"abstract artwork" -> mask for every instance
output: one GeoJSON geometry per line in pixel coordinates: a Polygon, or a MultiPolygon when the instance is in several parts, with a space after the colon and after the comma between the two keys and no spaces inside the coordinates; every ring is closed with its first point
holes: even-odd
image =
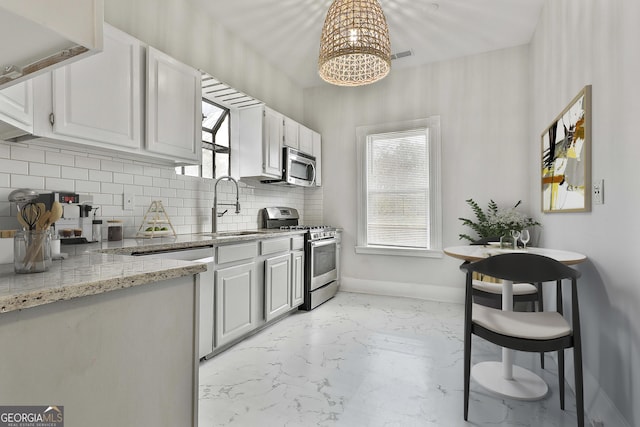
{"type": "Polygon", "coordinates": [[[591,134],[591,85],[584,87],[581,91],[542,134],[542,212],[585,212],[591,210],[590,184],[591,180],[590,156],[591,134]]]}

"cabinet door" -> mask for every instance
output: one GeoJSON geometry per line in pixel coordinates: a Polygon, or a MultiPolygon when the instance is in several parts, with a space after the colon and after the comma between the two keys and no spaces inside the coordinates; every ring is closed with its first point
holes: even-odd
{"type": "Polygon", "coordinates": [[[291,307],[296,307],[300,305],[304,302],[304,251],[296,251],[291,254],[292,262],[291,267],[292,275],[291,298],[291,307]]]}
{"type": "Polygon", "coordinates": [[[146,147],[148,151],[174,157],[180,162],[200,163],[202,154],[201,147],[201,123],[202,119],[201,106],[201,75],[199,71],[184,64],[149,46],[147,53],[147,67],[146,108],[147,112],[146,129],[146,147]]]}
{"type": "Polygon", "coordinates": [[[253,262],[237,266],[220,269],[215,272],[215,281],[216,287],[215,292],[216,306],[215,317],[215,329],[216,333],[215,342],[216,347],[232,341],[253,330],[257,324],[257,317],[253,309],[257,300],[256,271],[256,263],[253,262]]]}
{"type": "Polygon", "coordinates": [[[283,121],[284,129],[284,138],[283,143],[287,146],[295,149],[299,149],[299,124],[293,120],[287,117],[284,117],[284,123],[283,121]]]}
{"type": "Polygon", "coordinates": [[[322,158],[321,135],[318,133],[312,131],[313,145],[313,154],[316,159],[316,186],[321,186],[322,182],[322,158]]]}
{"type": "Polygon", "coordinates": [[[265,108],[264,112],[263,133],[263,165],[264,173],[278,177],[282,177],[282,153],[283,131],[283,116],[279,113],[269,108],[265,108]]]}
{"type": "Polygon", "coordinates": [[[288,253],[283,255],[267,259],[265,262],[265,319],[267,322],[287,312],[291,308],[290,301],[291,275],[290,265],[291,261],[290,254],[288,253]]]}
{"type": "Polygon", "coordinates": [[[314,155],[313,144],[313,136],[314,132],[310,129],[300,124],[299,129],[299,150],[304,153],[311,155],[314,155]]]}
{"type": "Polygon", "coordinates": [[[116,146],[140,149],[142,145],[141,45],[138,40],[112,27],[105,25],[103,52],[61,68],[52,72],[53,105],[54,123],[51,131],[54,135],[73,141],[79,138],[83,142],[100,147],[102,143],[116,146]],[[100,144],[90,144],[95,141],[100,144]]]}
{"type": "MultiPolygon", "coordinates": [[[[30,80],[25,82],[18,83],[0,91],[0,120],[29,133],[33,133],[33,108],[32,85],[30,80]]],[[[6,135],[6,137],[11,137],[14,135],[6,135]]]]}

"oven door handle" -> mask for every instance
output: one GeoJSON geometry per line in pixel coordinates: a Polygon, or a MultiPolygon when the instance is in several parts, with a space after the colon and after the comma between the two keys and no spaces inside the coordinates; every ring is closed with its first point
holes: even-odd
{"type": "Polygon", "coordinates": [[[334,238],[329,238],[331,239],[326,239],[317,241],[313,241],[309,242],[311,247],[318,247],[325,246],[338,243],[336,242],[338,241],[334,238]]]}

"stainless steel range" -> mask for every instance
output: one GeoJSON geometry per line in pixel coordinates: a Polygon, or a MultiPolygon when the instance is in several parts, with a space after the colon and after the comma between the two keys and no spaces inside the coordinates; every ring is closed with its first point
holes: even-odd
{"type": "Polygon", "coordinates": [[[271,229],[287,229],[306,230],[305,237],[305,281],[304,302],[300,308],[309,311],[330,299],[335,295],[338,289],[337,261],[338,245],[335,228],[328,226],[307,226],[298,224],[299,216],[296,209],[284,207],[264,208],[263,215],[263,227],[271,229]]]}

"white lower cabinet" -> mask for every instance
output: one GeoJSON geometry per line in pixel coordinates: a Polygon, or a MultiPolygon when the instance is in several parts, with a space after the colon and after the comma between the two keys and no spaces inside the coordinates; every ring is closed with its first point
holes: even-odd
{"type": "Polygon", "coordinates": [[[258,298],[256,262],[250,262],[241,265],[220,269],[215,272],[215,303],[215,343],[216,347],[226,344],[252,331],[257,326],[258,318],[255,308],[258,298]]]}
{"type": "Polygon", "coordinates": [[[291,273],[292,277],[291,284],[291,307],[297,307],[304,302],[304,251],[295,251],[291,253],[291,273]]]}
{"type": "Polygon", "coordinates": [[[265,296],[265,319],[267,322],[289,311],[291,307],[290,299],[291,279],[291,255],[288,253],[282,255],[266,259],[265,262],[265,278],[264,282],[265,296]]]}

